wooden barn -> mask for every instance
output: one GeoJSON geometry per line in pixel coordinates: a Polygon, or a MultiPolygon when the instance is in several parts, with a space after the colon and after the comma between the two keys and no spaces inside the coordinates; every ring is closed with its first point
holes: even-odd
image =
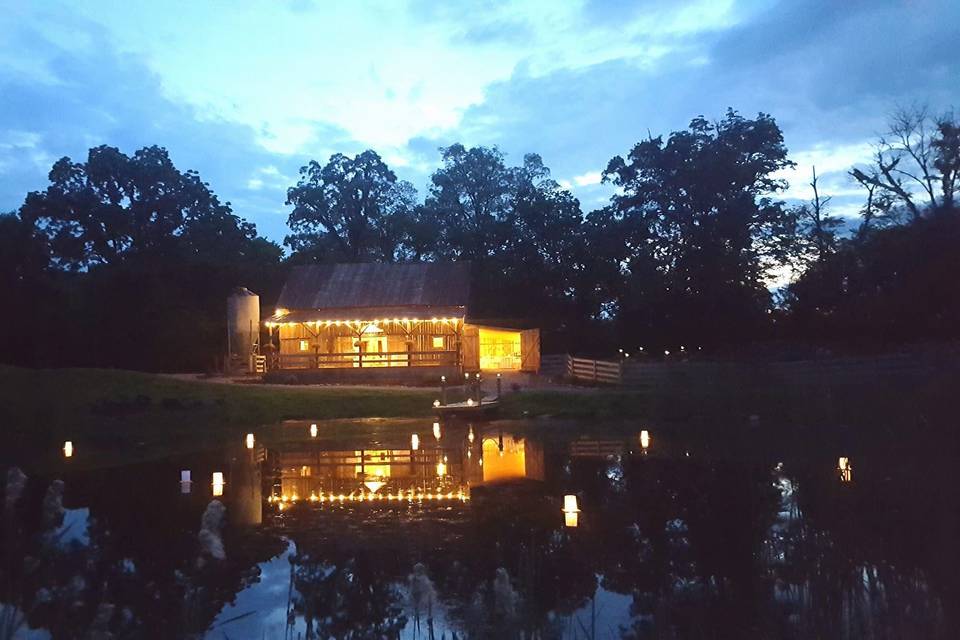
{"type": "Polygon", "coordinates": [[[269,368],[309,373],[311,377],[354,378],[376,378],[432,380],[475,371],[538,371],[540,359],[540,329],[523,329],[472,319],[470,307],[470,265],[466,263],[413,263],[401,264],[365,263],[311,265],[294,268],[280,295],[275,314],[265,322],[274,349],[269,368]]]}

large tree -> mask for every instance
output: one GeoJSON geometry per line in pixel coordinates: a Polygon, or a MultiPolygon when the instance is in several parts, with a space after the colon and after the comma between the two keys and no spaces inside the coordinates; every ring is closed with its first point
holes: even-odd
{"type": "Polygon", "coordinates": [[[65,157],[55,162],[49,174],[50,185],[43,191],[30,193],[19,211],[21,218],[38,229],[47,236],[54,265],[67,269],[79,269],[105,264],[116,264],[132,256],[166,254],[177,251],[182,236],[198,236],[200,226],[217,232],[201,250],[216,246],[224,237],[241,244],[256,237],[255,228],[231,213],[229,203],[222,203],[195,171],[182,172],[174,166],[166,150],[155,146],[142,148],[129,157],[114,147],[100,146],[90,150],[86,162],[79,163],[65,157]]]}
{"type": "Polygon", "coordinates": [[[773,118],[762,113],[750,120],[731,110],[716,123],[698,116],[685,131],[673,132],[667,139],[651,137],[637,144],[626,158],[617,156],[610,161],[603,177],[619,189],[609,209],[594,215],[595,234],[612,234],[623,242],[612,255],[623,275],[620,289],[611,292],[624,340],[669,344],[746,339],[755,336],[770,303],[766,277],[788,257],[795,224],[790,211],[775,196],[787,186],[776,172],[791,166],[781,132],[773,118]]]}
{"type": "Polygon", "coordinates": [[[313,161],[301,168],[299,182],[287,191],[287,204],[294,207],[287,221],[293,233],[284,242],[303,260],[342,261],[393,261],[404,256],[404,241],[415,205],[416,192],[410,183],[400,180],[375,151],[368,150],[352,158],[339,153],[332,156],[325,166],[313,161]]]}
{"type": "Polygon", "coordinates": [[[176,169],[165,149],[148,146],[129,157],[113,147],[91,148],[86,162],[76,163],[65,157],[55,163],[50,173],[50,184],[44,191],[29,193],[16,216],[3,218],[3,226],[19,238],[20,251],[10,272],[18,274],[12,284],[27,322],[8,323],[8,331],[22,336],[21,347],[12,357],[18,363],[122,366],[143,369],[194,369],[211,366],[224,353],[225,299],[232,289],[243,284],[271,299],[278,285],[281,251],[277,245],[257,236],[255,227],[233,213],[229,203],[222,203],[196,172],[176,169]]]}
{"type": "Polygon", "coordinates": [[[441,150],[443,165],[432,175],[430,192],[418,217],[420,226],[432,230],[434,250],[431,255],[443,259],[470,260],[474,265],[475,309],[488,317],[529,319],[544,327],[571,334],[582,314],[579,310],[579,287],[587,276],[585,264],[588,253],[583,242],[583,219],[578,200],[551,178],[549,170],[537,154],[527,154],[520,166],[508,166],[502,153],[496,148],[476,147],[468,149],[458,143],[441,150]]]}

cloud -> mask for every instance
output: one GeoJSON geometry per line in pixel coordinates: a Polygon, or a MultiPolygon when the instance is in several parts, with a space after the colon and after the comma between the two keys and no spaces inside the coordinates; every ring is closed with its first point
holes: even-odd
{"type": "Polygon", "coordinates": [[[685,128],[693,116],[721,117],[728,106],[750,117],[762,110],[778,118],[797,169],[789,174],[791,199],[807,199],[810,168],[815,164],[836,209],[854,213],[861,200],[846,175],[897,103],[928,102],[939,110],[959,101],[960,58],[955,53],[960,4],[949,0],[914,0],[896,3],[764,0],[620,3],[609,0],[458,3],[419,2],[370,4],[255,1],[228,7],[212,3],[187,3],[172,11],[162,3],[13,4],[0,31],[0,211],[18,206],[27,190],[43,188],[50,163],[63,154],[82,159],[91,145],[112,144],[128,153],[148,143],[166,145],[179,168],[197,168],[215,191],[274,240],[286,234],[285,192],[306,162],[373,148],[423,193],[440,159],[438,148],[457,142],[500,147],[513,164],[536,151],[589,210],[609,198],[611,185],[599,184],[599,168],[643,138],[685,128]]]}

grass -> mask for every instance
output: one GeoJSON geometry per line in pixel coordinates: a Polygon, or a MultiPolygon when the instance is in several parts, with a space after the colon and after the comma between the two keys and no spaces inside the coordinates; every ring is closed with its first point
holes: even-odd
{"type": "MultiPolygon", "coordinates": [[[[228,438],[263,425],[294,419],[429,418],[436,390],[242,385],[217,384],[128,371],[93,369],[37,370],[0,366],[0,463],[43,450],[51,462],[59,456],[59,448],[66,439],[82,442],[86,460],[95,465],[146,457],[216,446],[228,438]]],[[[654,389],[526,390],[504,396],[501,416],[508,419],[550,417],[580,424],[585,431],[602,424],[641,422],[656,427],[681,428],[690,435],[720,436],[741,431],[743,425],[759,423],[762,429],[786,440],[814,439],[839,426],[856,432],[890,437],[924,430],[943,435],[957,413],[960,384],[955,370],[923,379],[871,378],[829,379],[799,386],[757,377],[746,379],[720,376],[672,382],[654,389]]],[[[334,437],[372,433],[390,426],[373,422],[331,427],[334,437]]]]}

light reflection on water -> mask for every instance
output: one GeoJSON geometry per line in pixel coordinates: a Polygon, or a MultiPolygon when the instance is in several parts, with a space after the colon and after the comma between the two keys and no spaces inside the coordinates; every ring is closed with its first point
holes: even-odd
{"type": "Polygon", "coordinates": [[[63,510],[52,521],[52,534],[35,515],[50,478],[32,477],[15,510],[5,513],[3,573],[6,602],[16,600],[32,624],[55,632],[104,624],[114,632],[132,628],[134,636],[163,624],[173,638],[207,631],[210,637],[340,637],[350,628],[383,637],[488,636],[590,637],[584,629],[602,629],[601,637],[692,637],[711,629],[715,637],[950,637],[941,592],[956,588],[926,551],[949,538],[924,526],[937,520],[936,503],[913,500],[911,465],[885,466],[859,454],[856,482],[847,451],[825,451],[810,461],[727,460],[697,453],[696,446],[645,430],[574,437],[510,425],[442,425],[442,437],[416,443],[410,428],[384,429],[375,437],[326,440],[303,425],[300,440],[271,442],[268,433],[258,431],[254,450],[245,437],[226,450],[118,469],[83,472],[64,468],[63,510]],[[226,506],[227,525],[200,532],[201,515],[214,497],[226,506]],[[23,557],[47,558],[49,565],[22,565],[23,557]],[[57,537],[59,551],[43,551],[57,537]]]}

